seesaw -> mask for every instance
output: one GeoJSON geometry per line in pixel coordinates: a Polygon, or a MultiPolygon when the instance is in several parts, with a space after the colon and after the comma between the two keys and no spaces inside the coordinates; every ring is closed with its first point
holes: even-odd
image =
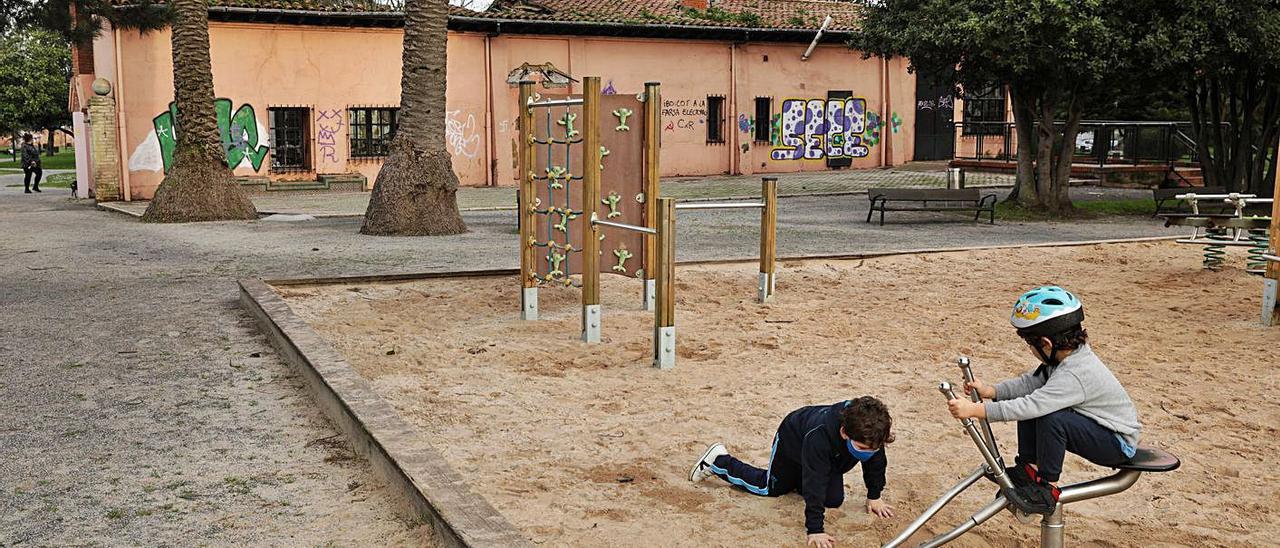
{"type": "MultiPolygon", "coordinates": [[[[966,477],[949,489],[896,537],[883,546],[889,548],[901,546],[943,508],[964,491],[985,477],[999,487],[999,492],[993,501],[975,513],[963,523],[919,545],[924,548],[941,546],[957,538],[1008,508],[1021,522],[1030,523],[1034,516],[1021,513],[1012,507],[1004,493],[1013,487],[988,420],[967,418],[960,421],[982,456],[983,462],[966,477]]],[[[1055,510],[1041,519],[1041,548],[1062,548],[1064,544],[1064,514],[1066,505],[1122,492],[1134,485],[1143,472],[1165,472],[1177,469],[1181,462],[1173,455],[1153,447],[1139,447],[1134,457],[1127,462],[1113,467],[1117,471],[1112,475],[1063,487],[1055,510]]],[[[974,379],[968,358],[962,357],[957,361],[967,382],[974,379]]],[[[938,388],[948,401],[957,397],[950,383],[943,381],[938,388]]],[[[982,403],[982,397],[974,390],[971,397],[974,402],[982,403]]]]}

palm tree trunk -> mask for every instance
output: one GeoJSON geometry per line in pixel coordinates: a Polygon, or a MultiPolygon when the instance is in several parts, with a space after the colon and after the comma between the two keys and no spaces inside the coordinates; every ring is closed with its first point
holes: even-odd
{"type": "Polygon", "coordinates": [[[459,181],[452,168],[451,156],[445,147],[446,71],[447,63],[446,45],[448,4],[446,0],[408,0],[405,4],[405,25],[403,43],[402,95],[397,130],[388,155],[375,181],[361,233],[376,235],[446,235],[463,233],[467,230],[458,210],[456,197],[459,181]]]}
{"type": "Polygon", "coordinates": [[[174,154],[174,164],[162,182],[142,219],[153,222],[184,222],[247,219],[255,219],[257,214],[253,204],[235,180],[226,163],[226,153],[222,146],[216,116],[209,41],[207,0],[171,0],[174,17],[172,27],[172,49],[178,136],[174,154]]]}

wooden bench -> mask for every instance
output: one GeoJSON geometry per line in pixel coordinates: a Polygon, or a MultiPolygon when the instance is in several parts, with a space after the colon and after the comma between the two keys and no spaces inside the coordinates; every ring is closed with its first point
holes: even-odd
{"type": "Polygon", "coordinates": [[[866,222],[871,222],[872,216],[876,211],[880,211],[880,225],[884,226],[884,215],[886,211],[975,211],[974,222],[978,221],[983,212],[990,214],[990,223],[994,225],[994,218],[996,198],[994,194],[981,195],[978,189],[873,189],[869,192],[870,206],[866,222]],[[893,205],[901,203],[919,203],[919,205],[893,205]]]}
{"type": "MultiPolygon", "coordinates": [[[[1206,195],[1227,194],[1225,187],[1177,187],[1173,188],[1153,188],[1153,196],[1156,206],[1154,217],[1180,216],[1192,216],[1190,205],[1185,201],[1176,199],[1176,196],[1191,193],[1206,195]]],[[[1220,200],[1200,200],[1197,205],[1201,213],[1218,215],[1227,214],[1232,214],[1235,210],[1220,200]]]]}

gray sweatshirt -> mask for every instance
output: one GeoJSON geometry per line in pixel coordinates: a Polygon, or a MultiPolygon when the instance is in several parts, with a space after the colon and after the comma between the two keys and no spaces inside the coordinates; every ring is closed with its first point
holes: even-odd
{"type": "Polygon", "coordinates": [[[1067,357],[1056,367],[1048,368],[1047,380],[1033,371],[995,384],[996,399],[985,404],[986,417],[994,421],[1017,421],[1037,418],[1060,410],[1069,408],[1082,415],[1117,433],[1132,447],[1137,447],[1141,425],[1138,421],[1135,407],[1124,389],[1112,373],[1092,351],[1088,345],[1084,345],[1067,357]]]}

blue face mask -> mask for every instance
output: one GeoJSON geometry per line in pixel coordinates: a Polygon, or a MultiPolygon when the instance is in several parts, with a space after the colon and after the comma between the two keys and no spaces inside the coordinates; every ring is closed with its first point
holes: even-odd
{"type": "Polygon", "coordinates": [[[865,462],[873,456],[877,451],[873,450],[867,451],[860,450],[855,447],[852,440],[846,440],[847,448],[851,455],[861,462],[865,462]]]}

